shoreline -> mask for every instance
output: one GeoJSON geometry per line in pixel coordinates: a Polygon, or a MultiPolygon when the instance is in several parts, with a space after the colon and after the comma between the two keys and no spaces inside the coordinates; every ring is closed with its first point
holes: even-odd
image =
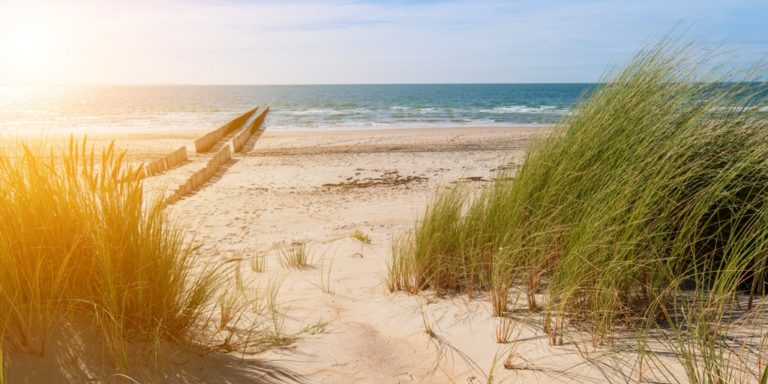
{"type": "Polygon", "coordinates": [[[338,133],[344,133],[348,132],[357,134],[368,133],[382,134],[388,132],[396,133],[411,132],[418,132],[441,131],[445,132],[452,131],[458,132],[477,131],[494,131],[529,129],[533,130],[538,129],[550,129],[554,128],[554,124],[512,124],[508,125],[483,125],[461,126],[450,125],[430,126],[399,126],[388,128],[372,128],[368,129],[364,128],[338,129],[272,129],[268,127],[263,132],[284,133],[288,134],[291,133],[302,134],[306,133],[313,134],[338,133]]]}
{"type": "MultiPolygon", "coordinates": [[[[38,130],[27,132],[12,132],[0,130],[0,141],[5,140],[21,138],[43,139],[52,138],[57,139],[71,136],[80,137],[86,136],[91,137],[136,138],[151,137],[160,137],[177,139],[182,138],[196,138],[217,127],[207,127],[196,129],[165,129],[161,128],[133,130],[129,128],[94,130],[69,131],[57,132],[53,129],[38,130]]],[[[268,119],[262,132],[291,133],[375,132],[388,132],[444,130],[494,130],[517,129],[550,129],[557,125],[553,123],[526,123],[461,125],[449,124],[423,125],[419,124],[411,125],[379,126],[367,128],[362,126],[325,128],[279,128],[269,127],[268,119]]]]}
{"type": "MultiPolygon", "coordinates": [[[[262,131],[260,141],[271,143],[265,148],[257,144],[251,143],[257,151],[269,151],[277,145],[292,145],[287,142],[292,139],[313,138],[322,140],[315,144],[307,143],[307,147],[318,148],[323,145],[338,147],[340,142],[335,142],[334,137],[343,140],[357,137],[360,145],[368,144],[363,138],[383,140],[396,147],[419,145],[420,140],[430,136],[435,141],[440,142],[443,135],[453,135],[452,140],[442,142],[443,146],[451,141],[460,148],[465,140],[473,141],[470,136],[487,137],[525,136],[538,137],[545,135],[553,129],[555,125],[507,125],[505,126],[474,126],[470,128],[450,126],[430,127],[404,127],[379,129],[345,130],[279,130],[271,129],[267,126],[262,131]]],[[[182,146],[186,146],[190,156],[194,155],[193,141],[211,130],[182,131],[158,129],[152,132],[132,132],[128,131],[116,132],[91,132],[83,134],[64,133],[45,135],[39,134],[9,135],[0,133],[0,150],[13,147],[22,142],[33,146],[45,144],[55,147],[66,144],[71,136],[80,141],[85,137],[89,143],[101,147],[106,146],[113,141],[118,148],[127,151],[128,159],[139,161],[149,160],[156,156],[164,155],[182,146]]],[[[486,140],[482,144],[498,147],[492,140],[486,140]]],[[[516,145],[507,149],[520,148],[516,145]]],[[[366,150],[361,146],[360,151],[366,150]]]]}
{"type": "Polygon", "coordinates": [[[495,123],[473,124],[449,123],[435,123],[434,125],[424,124],[383,125],[367,126],[348,126],[350,127],[341,126],[317,128],[309,128],[291,127],[287,128],[281,127],[267,128],[272,131],[287,132],[341,132],[352,131],[356,132],[375,131],[402,130],[418,130],[441,129],[505,129],[528,128],[546,128],[555,126],[557,123],[495,123]]]}

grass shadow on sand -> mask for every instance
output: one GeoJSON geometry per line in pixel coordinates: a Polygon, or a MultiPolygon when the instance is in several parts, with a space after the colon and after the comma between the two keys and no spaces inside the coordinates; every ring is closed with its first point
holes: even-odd
{"type": "Polygon", "coordinates": [[[132,361],[126,371],[115,366],[110,358],[108,346],[103,342],[96,329],[83,324],[59,326],[49,340],[44,354],[29,353],[10,350],[5,353],[6,383],[74,382],[140,383],[151,382],[181,384],[214,382],[221,383],[306,383],[304,379],[292,370],[274,362],[260,359],[248,354],[242,355],[238,353],[226,354],[169,343],[158,346],[132,342],[126,346],[132,361]]]}

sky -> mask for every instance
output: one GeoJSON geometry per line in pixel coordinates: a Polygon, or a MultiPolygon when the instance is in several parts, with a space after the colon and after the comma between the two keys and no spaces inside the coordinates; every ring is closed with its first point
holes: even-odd
{"type": "Polygon", "coordinates": [[[768,1],[583,0],[497,1],[493,0],[459,1],[422,0],[418,1],[350,0],[328,1],[177,0],[0,0],[0,85],[159,84],[317,84],[340,83],[527,83],[596,82],[608,67],[624,64],[638,49],[676,28],[704,49],[717,47],[733,54],[732,62],[748,65],[768,56],[768,1]]]}

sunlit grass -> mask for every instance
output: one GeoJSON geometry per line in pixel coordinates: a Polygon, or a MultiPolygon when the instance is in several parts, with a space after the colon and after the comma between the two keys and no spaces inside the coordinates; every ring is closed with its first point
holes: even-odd
{"type": "MultiPolygon", "coordinates": [[[[603,85],[566,117],[549,137],[532,148],[513,182],[500,174],[497,182],[473,199],[456,188],[439,192],[413,230],[395,243],[388,279],[390,289],[414,292],[429,288],[437,292],[491,290],[495,312],[504,311],[501,296],[511,284],[524,288],[530,310],[542,312],[544,328],[553,344],[560,344],[570,322],[589,326],[595,345],[607,341],[617,326],[638,329],[662,328],[672,330],[671,348],[677,351],[689,381],[714,383],[745,378],[756,380],[764,368],[765,353],[761,353],[762,365],[756,363],[754,352],[749,359],[726,359],[726,348],[743,348],[719,342],[734,329],[727,315],[737,309],[744,317],[766,308],[755,303],[766,293],[766,258],[768,247],[768,139],[766,91],[765,71],[724,72],[711,55],[695,55],[694,50],[666,40],[643,51],[622,71],[608,76],[603,85]]],[[[750,316],[757,321],[765,321],[765,316],[750,316]]],[[[766,327],[753,325],[765,335],[766,327]]]]}
{"type": "Polygon", "coordinates": [[[67,322],[85,320],[99,329],[111,350],[115,363],[124,367],[131,361],[123,346],[127,340],[156,343],[161,340],[183,343],[196,343],[205,324],[204,318],[214,304],[223,280],[221,270],[201,267],[196,262],[196,249],[184,242],[182,230],[169,219],[160,202],[145,200],[138,172],[124,165],[124,154],[110,146],[99,153],[71,139],[68,148],[46,156],[23,147],[16,153],[0,154],[0,298],[0,345],[19,351],[44,355],[51,331],[67,322]]]}

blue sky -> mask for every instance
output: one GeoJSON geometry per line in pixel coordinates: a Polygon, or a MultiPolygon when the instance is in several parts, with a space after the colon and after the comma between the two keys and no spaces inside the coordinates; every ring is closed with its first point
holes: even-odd
{"type": "Polygon", "coordinates": [[[0,45],[0,83],[47,84],[241,84],[497,82],[595,82],[609,66],[625,63],[638,48],[677,27],[706,49],[717,46],[734,51],[734,63],[750,64],[768,55],[768,1],[758,1],[562,1],[342,1],[152,0],[118,1],[74,0],[66,1],[0,0],[0,45]]]}

